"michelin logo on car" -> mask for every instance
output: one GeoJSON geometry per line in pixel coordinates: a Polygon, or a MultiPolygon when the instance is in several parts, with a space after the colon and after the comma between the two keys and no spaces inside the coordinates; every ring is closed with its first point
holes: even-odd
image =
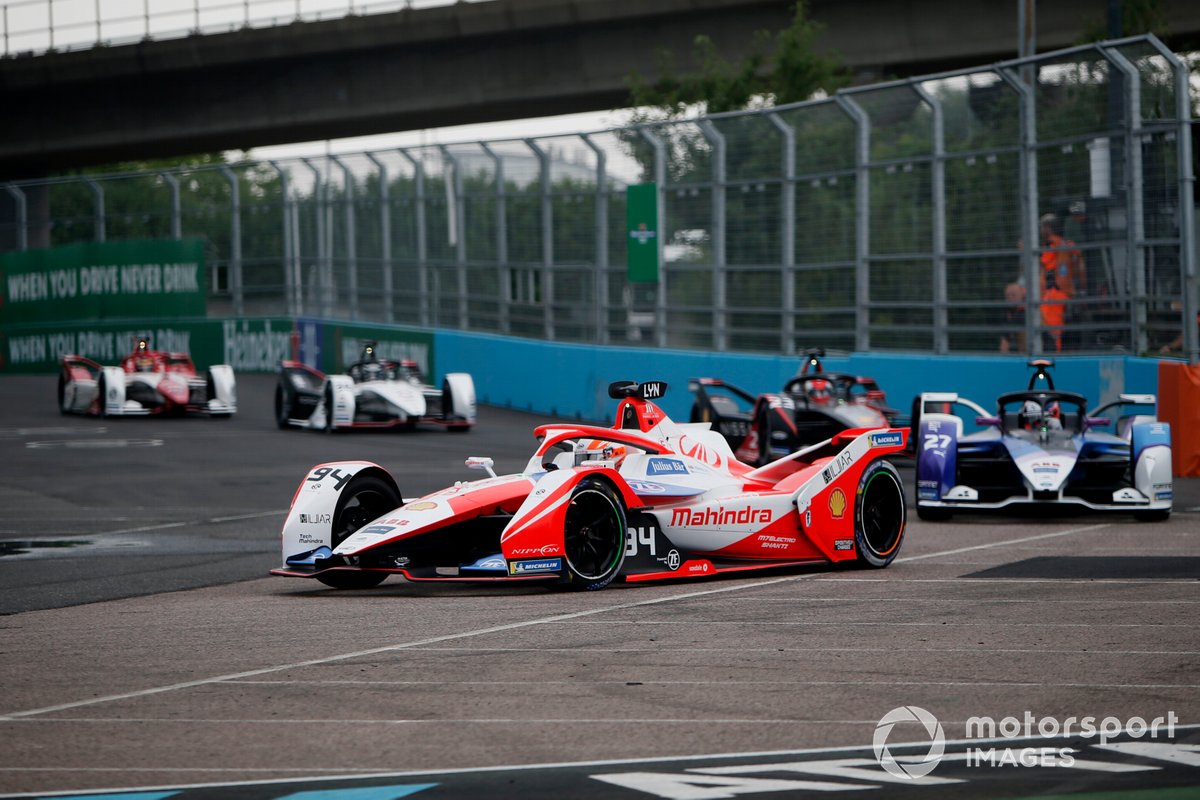
{"type": "Polygon", "coordinates": [[[553,558],[551,559],[527,560],[512,562],[509,566],[510,575],[520,575],[540,573],[550,573],[562,571],[562,558],[553,558]]]}

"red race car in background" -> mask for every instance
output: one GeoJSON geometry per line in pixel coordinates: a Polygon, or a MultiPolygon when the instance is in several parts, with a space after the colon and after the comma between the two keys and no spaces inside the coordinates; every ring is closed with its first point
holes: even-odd
{"type": "Polygon", "coordinates": [[[853,562],[866,567],[885,567],[898,555],[905,527],[906,507],[901,478],[886,457],[905,448],[908,429],[852,429],[756,469],[737,460],[723,437],[706,424],[675,424],[654,402],[667,390],[664,382],[617,382],[608,391],[619,403],[613,428],[564,423],[537,427],[538,447],[522,472],[498,477],[489,458],[470,458],[466,465],[488,471],[490,478],[457,484],[405,503],[394,479],[383,467],[364,461],[326,463],[312,468],[296,490],[282,533],[282,566],[272,574],[316,579],[335,588],[369,588],[396,574],[413,581],[537,581],[582,589],[600,589],[617,579],[628,582],[702,576],[791,565],[853,562]]]}
{"type": "Polygon", "coordinates": [[[236,385],[232,368],[227,365],[214,365],[200,375],[188,354],[153,350],[147,337],[137,337],[133,351],[117,366],[103,366],[92,360],[78,355],[63,355],[58,385],[58,401],[61,412],[97,415],[103,417],[193,413],[214,416],[229,416],[236,412],[236,385]]]}

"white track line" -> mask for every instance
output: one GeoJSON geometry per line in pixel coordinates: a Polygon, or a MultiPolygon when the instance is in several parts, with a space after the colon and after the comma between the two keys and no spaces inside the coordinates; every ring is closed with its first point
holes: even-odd
{"type": "Polygon", "coordinates": [[[1034,541],[1038,541],[1113,527],[1113,523],[1101,523],[1097,524],[1050,533],[997,542],[987,543],[938,552],[905,557],[897,557],[896,563],[906,562],[946,556],[1003,546],[1007,546],[1034,541]]]}
{"type": "MultiPolygon", "coordinates": [[[[0,721],[10,721],[72,709],[137,698],[306,667],[332,663],[481,636],[634,608],[639,608],[697,598],[754,589],[819,577],[822,573],[806,573],[801,575],[789,576],[709,589],[580,611],[467,631],[365,650],[173,684],[130,692],[92,698],[0,715],[0,721]]],[[[916,556],[905,560],[911,561],[1024,542],[1058,537],[1110,527],[1111,522],[1058,532],[916,556]]],[[[1151,653],[1157,655],[1188,655],[1196,653],[1171,651],[1151,653]]],[[[974,649],[946,649],[937,652],[980,652],[974,649]]],[[[1005,650],[989,652],[1053,652],[1042,650],[1005,650]]],[[[882,648],[890,653],[894,648],[882,648]]]]}

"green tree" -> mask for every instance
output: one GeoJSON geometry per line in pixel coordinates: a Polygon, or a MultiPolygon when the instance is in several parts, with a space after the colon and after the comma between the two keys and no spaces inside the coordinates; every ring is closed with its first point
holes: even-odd
{"type": "Polygon", "coordinates": [[[700,69],[682,75],[675,72],[673,54],[659,50],[660,75],[650,82],[636,72],[628,77],[631,105],[639,109],[634,120],[640,122],[679,117],[698,107],[704,114],[740,110],[757,104],[770,105],[791,103],[808,99],[820,91],[831,92],[846,82],[838,56],[819,54],[814,46],[824,27],[809,19],[805,0],[797,0],[791,24],[779,32],[758,31],[750,53],[737,63],[731,63],[720,54],[709,36],[699,35],[694,42],[694,54],[700,69]]]}

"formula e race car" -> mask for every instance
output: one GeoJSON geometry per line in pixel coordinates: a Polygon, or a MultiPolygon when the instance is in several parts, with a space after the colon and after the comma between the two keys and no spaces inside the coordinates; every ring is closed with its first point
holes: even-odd
{"type": "Polygon", "coordinates": [[[303,427],[331,432],[347,428],[414,427],[421,421],[441,425],[452,431],[467,431],[476,421],[475,389],[472,377],[465,373],[447,373],[440,389],[427,385],[414,361],[378,359],[375,341],[364,345],[360,360],[351,365],[344,375],[327,375],[301,362],[281,360],[274,404],[276,420],[280,428],[303,427]]]}
{"type": "Polygon", "coordinates": [[[908,429],[850,430],[756,470],[736,460],[724,439],[705,424],[676,424],[652,400],[666,392],[664,382],[618,382],[609,386],[609,396],[620,400],[614,428],[567,423],[544,425],[534,431],[541,442],[521,473],[497,477],[490,458],[468,458],[466,466],[486,470],[490,478],[466,482],[405,502],[391,474],[375,464],[358,461],[321,464],[311,469],[296,492],[282,532],[283,567],[271,571],[276,575],[314,578],[334,588],[368,588],[397,573],[412,581],[539,581],[576,589],[601,589],[617,578],[626,582],[702,576],[791,565],[854,562],[863,567],[885,567],[898,555],[905,527],[906,507],[901,478],[886,457],[904,447],[908,429]]]}
{"type": "Polygon", "coordinates": [[[887,405],[885,395],[873,378],[825,371],[820,360],[825,354],[821,348],[807,351],[806,360],[798,374],[787,382],[780,393],[755,395],[715,377],[689,380],[689,388],[695,397],[690,417],[691,422],[709,422],[723,435],[738,458],[750,464],[761,465],[806,445],[825,440],[842,430],[871,427],[887,427],[895,423],[898,412],[887,405]]]}
{"type": "Polygon", "coordinates": [[[231,416],[237,409],[235,376],[229,365],[214,365],[200,375],[188,354],[152,350],[148,336],[135,339],[134,351],[117,366],[103,366],[81,355],[63,355],[58,384],[58,401],[61,412],[97,415],[102,417],[117,416],[202,414],[212,416],[231,416]]]}
{"type": "Polygon", "coordinates": [[[994,510],[1016,505],[1054,512],[1070,508],[1131,512],[1142,520],[1166,520],[1171,513],[1173,492],[1170,425],[1155,418],[1156,396],[1149,394],[1121,394],[1117,400],[1088,412],[1083,395],[1055,390],[1048,359],[1035,359],[1027,390],[999,395],[994,414],[955,393],[922,393],[913,427],[917,457],[916,505],[921,519],[946,519],[956,510],[994,510]],[[962,407],[983,430],[964,434],[964,419],[954,408],[962,407]],[[1114,408],[1118,417],[1102,416],[1114,408]]]}

